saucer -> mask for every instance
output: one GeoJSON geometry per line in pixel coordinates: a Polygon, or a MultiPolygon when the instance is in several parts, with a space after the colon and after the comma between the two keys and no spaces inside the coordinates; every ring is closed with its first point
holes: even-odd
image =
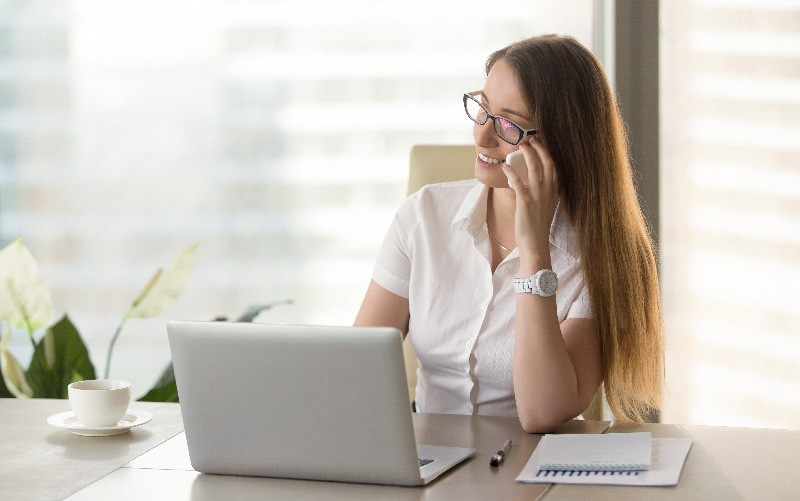
{"type": "Polygon", "coordinates": [[[105,427],[88,426],[83,424],[77,419],[72,411],[63,412],[51,416],[47,419],[47,423],[53,426],[67,429],[75,435],[86,436],[108,436],[117,435],[128,432],[132,428],[149,422],[154,416],[150,413],[142,410],[128,409],[123,417],[119,420],[115,426],[105,427]]]}

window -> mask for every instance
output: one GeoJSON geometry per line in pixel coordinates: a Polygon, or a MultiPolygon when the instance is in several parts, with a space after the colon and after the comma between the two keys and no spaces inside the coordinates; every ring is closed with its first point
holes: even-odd
{"type": "Polygon", "coordinates": [[[661,258],[668,347],[667,369],[668,397],[662,416],[668,422],[800,428],[800,220],[800,33],[800,1],[763,1],[681,0],[662,3],[662,69],[661,258]]]}
{"type": "MultiPolygon", "coordinates": [[[[520,38],[542,31],[568,32],[591,43],[593,1],[509,2],[500,9],[486,9],[486,2],[357,0],[345,2],[272,0],[232,1],[82,1],[28,0],[0,6],[0,239],[5,245],[21,234],[53,291],[56,311],[68,312],[89,346],[96,368],[102,373],[106,346],[126,308],[158,266],[165,266],[184,245],[199,241],[195,271],[189,285],[165,316],[208,320],[219,315],[236,316],[250,304],[292,299],[295,304],[265,312],[260,321],[351,324],[369,280],[375,255],[394,212],[404,197],[410,147],[416,143],[471,143],[471,127],[461,108],[460,95],[483,85],[483,63],[490,52],[520,38]]],[[[115,350],[111,376],[129,378],[140,393],[148,389],[170,358],[162,319],[129,322],[115,350]]],[[[23,339],[14,345],[15,354],[27,347],[23,339]]]]}

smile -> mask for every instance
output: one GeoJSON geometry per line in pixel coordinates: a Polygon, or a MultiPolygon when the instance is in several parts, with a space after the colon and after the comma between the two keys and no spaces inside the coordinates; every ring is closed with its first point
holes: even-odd
{"type": "Polygon", "coordinates": [[[499,164],[503,163],[503,161],[486,156],[479,152],[478,153],[478,157],[483,161],[490,164],[499,164]]]}

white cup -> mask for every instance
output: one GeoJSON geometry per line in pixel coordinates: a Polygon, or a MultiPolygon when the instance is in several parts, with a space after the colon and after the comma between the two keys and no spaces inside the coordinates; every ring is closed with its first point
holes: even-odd
{"type": "Polygon", "coordinates": [[[103,379],[78,381],[68,385],[68,395],[71,408],[76,418],[85,426],[106,427],[116,426],[118,421],[124,416],[129,404],[131,396],[131,383],[123,380],[103,379]]]}

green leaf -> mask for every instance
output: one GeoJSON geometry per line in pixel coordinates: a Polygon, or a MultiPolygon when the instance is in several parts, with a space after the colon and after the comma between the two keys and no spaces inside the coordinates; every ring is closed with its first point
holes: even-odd
{"type": "Polygon", "coordinates": [[[193,270],[195,253],[198,244],[192,244],[182,250],[167,270],[158,270],[154,276],[133,303],[132,308],[125,318],[150,318],[161,314],[182,292],[193,270]]]}
{"type": "Polygon", "coordinates": [[[88,351],[78,331],[66,315],[61,320],[50,328],[36,346],[27,375],[27,380],[33,390],[33,396],[37,398],[68,398],[67,386],[74,381],[96,378],[94,367],[90,359],[88,351]]]}
{"type": "Polygon", "coordinates": [[[171,402],[178,403],[179,401],[176,383],[174,381],[163,387],[154,387],[145,395],[139,399],[139,401],[150,402],[171,402]]]}
{"type": "Polygon", "coordinates": [[[4,380],[1,376],[0,379],[0,398],[14,398],[15,396],[10,391],[5,384],[4,380]]]}
{"type": "Polygon", "coordinates": [[[8,348],[12,332],[4,323],[0,327],[4,333],[0,339],[0,366],[2,373],[2,380],[0,391],[0,397],[6,397],[29,398],[33,396],[33,391],[26,381],[25,373],[17,360],[8,348]]]}
{"type": "Polygon", "coordinates": [[[179,402],[173,366],[171,361],[153,388],[145,395],[139,399],[139,401],[160,402],[179,402]]]}
{"type": "Polygon", "coordinates": [[[282,304],[290,304],[294,303],[290,300],[284,300],[266,304],[255,304],[248,307],[236,320],[236,322],[252,322],[258,315],[264,311],[268,310],[277,305],[282,304]]]}
{"type": "Polygon", "coordinates": [[[0,321],[6,320],[10,329],[24,328],[32,335],[35,330],[49,325],[52,320],[53,312],[51,293],[39,271],[35,260],[20,238],[11,243],[0,251],[0,321]]]}
{"type": "Polygon", "coordinates": [[[268,310],[274,306],[280,304],[292,304],[292,299],[287,299],[282,301],[275,301],[274,303],[264,304],[257,304],[251,305],[235,320],[238,322],[251,322],[262,312],[268,310]]]}

